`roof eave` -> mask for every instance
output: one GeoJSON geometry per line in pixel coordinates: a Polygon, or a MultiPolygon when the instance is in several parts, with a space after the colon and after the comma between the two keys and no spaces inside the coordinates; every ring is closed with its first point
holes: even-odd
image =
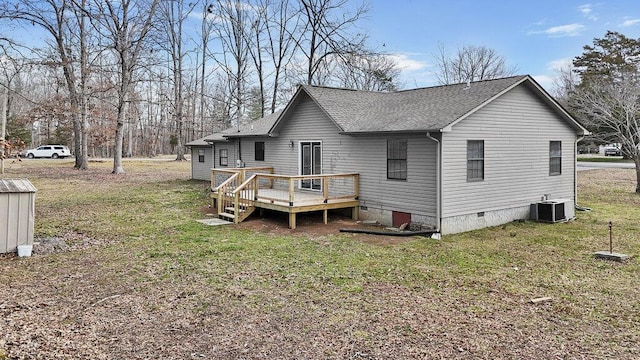
{"type": "Polygon", "coordinates": [[[337,132],[342,135],[359,136],[366,135],[389,134],[409,134],[414,133],[412,134],[418,133],[420,134],[432,132],[440,132],[442,129],[409,129],[405,130],[375,130],[369,131],[365,130],[355,131],[345,131],[337,132]]]}
{"type": "Polygon", "coordinates": [[[225,135],[225,138],[229,139],[238,138],[259,137],[269,137],[272,135],[267,133],[268,134],[229,134],[225,135]]]}

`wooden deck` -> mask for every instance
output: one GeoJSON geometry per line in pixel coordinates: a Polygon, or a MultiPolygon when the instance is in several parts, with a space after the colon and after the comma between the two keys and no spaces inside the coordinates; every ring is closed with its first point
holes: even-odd
{"type": "Polygon", "coordinates": [[[358,173],[293,176],[273,174],[273,168],[236,168],[232,169],[212,169],[211,182],[212,197],[218,210],[218,216],[239,223],[247,217],[257,208],[267,209],[289,213],[289,228],[296,228],[296,213],[322,211],[324,223],[327,224],[327,211],[333,209],[352,208],[352,218],[358,219],[359,197],[358,181],[359,177],[358,173]]]}

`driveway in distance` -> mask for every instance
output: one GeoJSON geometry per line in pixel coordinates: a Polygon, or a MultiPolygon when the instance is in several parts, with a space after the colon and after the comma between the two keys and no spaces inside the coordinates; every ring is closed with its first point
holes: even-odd
{"type": "Polygon", "coordinates": [[[577,161],[577,171],[587,170],[607,168],[615,168],[632,169],[636,168],[634,163],[620,162],[597,162],[581,161],[577,161]]]}

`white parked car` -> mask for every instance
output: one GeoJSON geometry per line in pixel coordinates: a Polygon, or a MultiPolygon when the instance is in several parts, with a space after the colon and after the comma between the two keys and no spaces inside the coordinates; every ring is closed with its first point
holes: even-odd
{"type": "Polygon", "coordinates": [[[63,158],[71,156],[70,150],[67,146],[61,145],[42,145],[35,149],[25,151],[25,156],[30,159],[37,158],[53,158],[51,159],[63,158]]]}
{"type": "Polygon", "coordinates": [[[605,147],[604,151],[604,155],[607,156],[622,156],[622,153],[620,149],[616,147],[605,147]]]}

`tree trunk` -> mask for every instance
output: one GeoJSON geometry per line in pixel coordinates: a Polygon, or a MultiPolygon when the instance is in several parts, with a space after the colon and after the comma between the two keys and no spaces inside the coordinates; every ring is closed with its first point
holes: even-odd
{"type": "Polygon", "coordinates": [[[640,193],[640,156],[636,156],[634,159],[636,174],[636,193],[640,193]]]}
{"type": "Polygon", "coordinates": [[[114,165],[112,173],[115,174],[124,174],[125,172],[122,163],[123,142],[124,134],[124,123],[123,119],[124,115],[124,111],[118,110],[118,117],[116,129],[115,133],[114,154],[114,165]]]}
{"type": "MultiPolygon", "coordinates": [[[[87,105],[88,100],[87,93],[87,81],[89,76],[87,46],[86,41],[87,36],[85,24],[85,16],[83,12],[80,15],[80,66],[81,84],[79,104],[80,106],[79,137],[80,143],[76,148],[80,151],[80,154],[76,154],[76,167],[80,170],[88,170],[88,134],[87,105]]],[[[86,1],[82,0],[81,6],[84,8],[86,5],[86,1]]]]}
{"type": "Polygon", "coordinates": [[[77,107],[72,116],[73,120],[74,143],[75,161],[74,168],[78,169],[82,169],[82,121],[81,116],[78,112],[77,107]]]}
{"type": "Polygon", "coordinates": [[[86,101],[83,105],[83,111],[82,118],[83,118],[81,126],[82,140],[82,144],[81,148],[82,154],[79,170],[86,170],[89,168],[88,165],[88,128],[89,128],[86,111],[86,101]]]}
{"type": "Polygon", "coordinates": [[[127,64],[124,58],[121,61],[121,77],[120,81],[118,105],[117,110],[117,122],[114,141],[114,165],[112,173],[115,174],[124,174],[125,172],[122,164],[124,129],[125,108],[127,100],[128,85],[130,81],[127,64]]]}

